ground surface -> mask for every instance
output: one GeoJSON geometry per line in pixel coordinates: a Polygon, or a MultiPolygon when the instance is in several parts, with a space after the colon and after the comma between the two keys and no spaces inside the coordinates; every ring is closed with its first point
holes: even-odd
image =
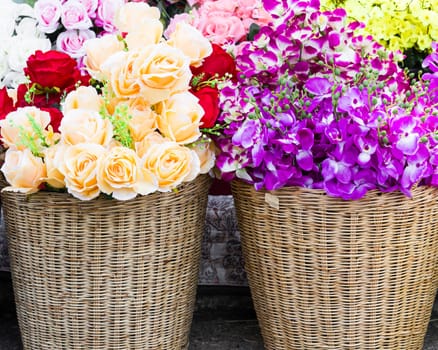
{"type": "MultiPolygon", "coordinates": [[[[244,288],[208,287],[200,287],[198,294],[196,308],[190,336],[190,345],[189,350],[260,350],[264,349],[260,332],[252,304],[248,289],[244,288]]],[[[22,350],[20,342],[19,331],[16,319],[11,284],[7,274],[0,274],[0,350],[22,350]]],[[[425,342],[424,350],[438,350],[438,315],[433,312],[425,342]]]]}

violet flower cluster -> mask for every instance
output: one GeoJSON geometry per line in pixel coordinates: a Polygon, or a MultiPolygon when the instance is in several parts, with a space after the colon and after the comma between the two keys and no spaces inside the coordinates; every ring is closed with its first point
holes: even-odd
{"type": "Polygon", "coordinates": [[[429,93],[434,102],[438,104],[438,42],[432,42],[432,53],[428,56],[427,56],[423,62],[423,68],[429,70],[424,74],[422,78],[428,83],[429,93]]]}
{"type": "Polygon", "coordinates": [[[223,132],[215,139],[218,149],[217,166],[224,180],[238,178],[253,184],[258,189],[274,190],[286,186],[298,186],[325,190],[327,194],[349,200],[360,199],[370,190],[376,189],[386,192],[398,190],[409,196],[414,184],[438,185],[438,113],[436,93],[428,93],[432,81],[421,80],[411,85],[409,76],[397,64],[402,58],[401,54],[387,51],[369,37],[354,35],[359,23],[347,23],[345,9],[321,12],[318,0],[264,0],[264,6],[273,18],[273,24],[261,28],[254,41],[243,46],[241,54],[236,58],[240,73],[236,82],[231,82],[221,90],[221,121],[224,126],[223,132]]]}

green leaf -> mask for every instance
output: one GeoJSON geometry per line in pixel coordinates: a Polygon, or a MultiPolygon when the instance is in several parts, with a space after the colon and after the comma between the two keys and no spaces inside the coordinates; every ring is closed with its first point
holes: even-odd
{"type": "Polygon", "coordinates": [[[249,31],[247,36],[247,40],[252,41],[253,41],[255,36],[259,33],[260,29],[260,26],[258,24],[254,23],[252,23],[249,28],[249,31]]]}

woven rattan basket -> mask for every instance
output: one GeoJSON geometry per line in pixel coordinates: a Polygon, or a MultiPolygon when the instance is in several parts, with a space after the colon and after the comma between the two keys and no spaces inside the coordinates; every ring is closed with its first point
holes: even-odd
{"type": "Polygon", "coordinates": [[[2,193],[11,263],[11,269],[20,330],[25,350],[178,350],[187,348],[196,292],[201,245],[210,178],[204,175],[180,187],[177,193],[157,193],[127,201],[121,201],[105,198],[89,201],[80,201],[65,193],[39,192],[26,197],[22,194],[7,192],[2,193]]]}
{"type": "Polygon", "coordinates": [[[438,190],[426,187],[415,188],[412,200],[399,193],[370,193],[363,199],[356,201],[345,201],[327,196],[321,191],[292,187],[270,192],[256,192],[251,185],[235,182],[233,190],[247,274],[266,349],[271,350],[367,349],[372,350],[421,350],[424,340],[437,286],[438,232],[438,190]]]}

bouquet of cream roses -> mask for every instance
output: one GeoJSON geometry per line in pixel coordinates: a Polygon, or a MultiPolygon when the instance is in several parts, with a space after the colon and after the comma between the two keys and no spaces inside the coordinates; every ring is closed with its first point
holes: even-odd
{"type": "Polygon", "coordinates": [[[88,71],[96,82],[89,86],[81,85],[66,94],[60,104],[62,118],[57,129],[53,127],[49,113],[33,105],[16,108],[0,121],[1,139],[7,149],[4,163],[1,169],[10,186],[4,189],[30,194],[42,189],[51,190],[64,190],[82,200],[90,200],[103,193],[119,200],[127,200],[157,191],[170,191],[176,189],[181,183],[193,180],[201,173],[207,173],[213,165],[215,160],[209,139],[202,131],[204,111],[195,95],[191,93],[192,67],[199,67],[212,50],[211,44],[199,31],[187,24],[180,24],[166,41],[162,36],[163,30],[159,9],[143,3],[126,3],[116,14],[115,23],[119,33],[89,40],[86,46],[87,54],[85,61],[88,71]]]}

